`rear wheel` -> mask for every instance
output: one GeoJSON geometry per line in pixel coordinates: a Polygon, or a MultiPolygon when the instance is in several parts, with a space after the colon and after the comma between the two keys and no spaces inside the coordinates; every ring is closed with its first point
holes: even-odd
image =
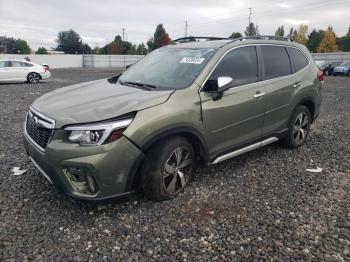
{"type": "Polygon", "coordinates": [[[39,83],[40,79],[40,78],[39,74],[35,73],[36,72],[32,72],[28,74],[27,79],[28,83],[39,83]]]}
{"type": "Polygon", "coordinates": [[[142,185],[145,195],[150,199],[158,201],[167,200],[173,198],[181,193],[190,180],[192,176],[194,165],[195,156],[193,147],[184,137],[169,137],[153,147],[147,152],[147,156],[142,167],[142,185]]]}
{"type": "Polygon", "coordinates": [[[304,144],[308,136],[310,130],[311,120],[311,116],[310,112],[307,107],[301,105],[296,107],[291,117],[289,124],[289,129],[287,137],[283,141],[285,145],[291,148],[295,148],[300,146],[304,144]]]}

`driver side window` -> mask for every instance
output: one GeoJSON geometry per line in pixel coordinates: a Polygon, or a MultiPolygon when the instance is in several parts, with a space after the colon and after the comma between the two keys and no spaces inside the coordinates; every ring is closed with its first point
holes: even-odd
{"type": "Polygon", "coordinates": [[[233,80],[233,87],[238,86],[254,83],[258,81],[258,66],[256,48],[255,46],[248,46],[246,47],[241,47],[233,50],[227,53],[220,62],[212,74],[207,81],[205,85],[204,90],[209,91],[213,91],[217,90],[217,81],[218,77],[231,77],[233,80]]]}

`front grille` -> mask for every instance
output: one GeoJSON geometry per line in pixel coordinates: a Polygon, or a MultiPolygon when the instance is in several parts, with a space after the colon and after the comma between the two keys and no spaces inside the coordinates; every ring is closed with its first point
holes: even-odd
{"type": "Polygon", "coordinates": [[[27,117],[26,126],[26,131],[28,135],[41,149],[45,149],[53,133],[53,130],[54,124],[46,119],[30,111],[29,112],[27,117]]]}

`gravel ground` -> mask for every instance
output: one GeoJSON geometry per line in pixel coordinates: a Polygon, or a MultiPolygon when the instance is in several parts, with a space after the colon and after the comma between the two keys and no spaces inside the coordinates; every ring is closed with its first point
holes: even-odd
{"type": "Polygon", "coordinates": [[[113,75],[114,70],[52,70],[53,78],[37,85],[21,84],[0,84],[0,165],[0,260],[105,260],[159,260],[163,261],[186,260],[206,261],[225,260],[312,260],[345,261],[350,260],[350,77],[327,77],[322,114],[313,126],[308,142],[302,148],[291,150],[273,145],[246,154],[220,164],[197,170],[195,179],[185,192],[175,200],[159,203],[150,202],[140,194],[124,201],[116,200],[98,203],[92,203],[76,200],[57,192],[38,172],[29,162],[22,143],[22,123],[25,113],[33,100],[42,94],[63,86],[113,75]],[[24,174],[16,177],[11,171],[14,166],[28,171],[24,174]],[[317,166],[323,168],[322,173],[310,173],[305,170],[317,166]]]}

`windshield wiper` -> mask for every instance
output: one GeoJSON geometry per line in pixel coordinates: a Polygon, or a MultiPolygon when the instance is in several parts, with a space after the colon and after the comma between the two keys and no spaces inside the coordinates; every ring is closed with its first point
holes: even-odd
{"type": "Polygon", "coordinates": [[[134,86],[140,87],[146,90],[150,90],[158,88],[154,85],[144,83],[128,81],[123,81],[119,80],[119,83],[123,85],[132,86],[136,87],[134,86]]]}

